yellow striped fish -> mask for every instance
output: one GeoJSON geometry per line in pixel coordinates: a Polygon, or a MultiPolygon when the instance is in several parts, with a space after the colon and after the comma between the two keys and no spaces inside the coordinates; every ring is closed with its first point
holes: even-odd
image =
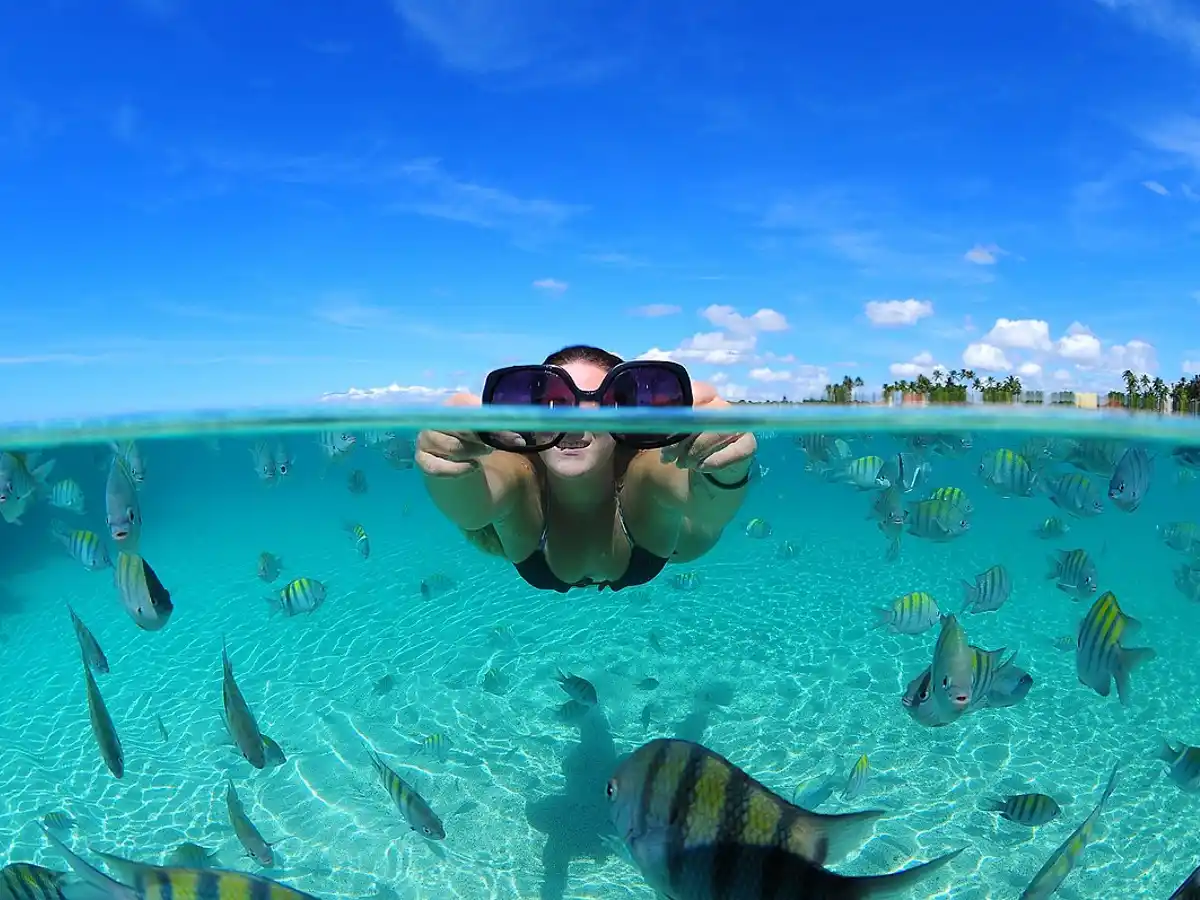
{"type": "Polygon", "coordinates": [[[357,550],[364,559],[369,558],[370,554],[370,539],[364,527],[358,523],[346,523],[344,527],[353,539],[357,550]]]}
{"type": "Polygon", "coordinates": [[[62,900],[61,887],[65,874],[30,863],[11,863],[0,869],[0,899],[5,900],[62,900]]]}
{"type": "Polygon", "coordinates": [[[144,630],[157,631],[165,627],[173,612],[173,605],[169,591],[165,588],[148,562],[137,554],[121,551],[117,555],[114,579],[122,604],[135,623],[144,630]]]}
{"type": "Polygon", "coordinates": [[[1106,788],[1098,804],[1087,818],[1051,856],[1035,876],[1019,900],[1046,900],[1055,893],[1078,863],[1087,847],[1095,836],[1101,814],[1116,784],[1118,768],[1114,766],[1106,788]]]}
{"type": "Polygon", "coordinates": [[[281,610],[288,617],[303,613],[311,613],[321,606],[327,595],[327,588],[322,582],[306,577],[298,577],[287,584],[276,595],[265,598],[271,609],[271,615],[281,610]]]}
{"type": "Polygon", "coordinates": [[[864,791],[870,770],[868,756],[864,754],[859,757],[850,772],[841,797],[845,800],[850,800],[859,796],[864,791]]]}
{"type": "Polygon", "coordinates": [[[441,840],[445,838],[445,832],[442,822],[426,801],[409,785],[384,763],[375,751],[368,746],[367,748],[372,764],[389,795],[413,831],[417,832],[432,840],[441,840]]]}
{"type": "Polygon", "coordinates": [[[657,739],[642,746],[620,763],[607,785],[610,817],[633,862],[651,887],[674,900],[802,900],[815,897],[849,900],[895,895],[949,863],[961,850],[901,872],[871,877],[837,875],[822,867],[860,846],[872,824],[884,813],[876,810],[832,816],[809,812],[784,800],[727,760],[699,744],[675,739],[657,739]]]}
{"type": "Polygon", "coordinates": [[[1109,696],[1112,680],[1116,681],[1118,695],[1121,705],[1127,705],[1130,699],[1129,673],[1140,664],[1155,658],[1156,652],[1150,648],[1126,648],[1121,645],[1124,637],[1135,632],[1140,626],[1139,622],[1123,613],[1114,594],[1108,590],[1096,600],[1080,624],[1076,652],[1077,672],[1080,682],[1090,687],[1103,697],[1109,696]]]}
{"type": "Polygon", "coordinates": [[[98,571],[112,565],[107,548],[95,532],[85,529],[71,529],[62,522],[55,519],[51,524],[51,534],[65,549],[70,556],[90,571],[98,571]]]}
{"type": "Polygon", "coordinates": [[[1010,449],[998,449],[984,457],[979,467],[979,474],[985,485],[1002,497],[1026,497],[1031,496],[1037,477],[1024,457],[1010,449]]]}
{"type": "Polygon", "coordinates": [[[109,877],[76,854],[52,834],[46,833],[49,840],[86,884],[88,896],[97,900],[319,900],[314,896],[269,879],[245,873],[211,869],[167,867],[138,864],[129,872],[131,884],[127,885],[109,877]]]}
{"type": "Polygon", "coordinates": [[[999,813],[1001,817],[1011,822],[1029,827],[1036,827],[1050,822],[1060,814],[1061,808],[1055,800],[1047,795],[1038,793],[1015,795],[1004,799],[992,799],[985,808],[989,811],[999,813]]]}
{"type": "Polygon", "coordinates": [[[972,513],[975,508],[964,490],[958,487],[950,486],[944,486],[933,490],[928,499],[933,500],[943,500],[959,508],[966,513],[972,513]]]}
{"type": "Polygon", "coordinates": [[[913,591],[894,600],[890,607],[876,609],[878,620],[873,627],[878,628],[886,625],[892,633],[913,635],[924,633],[940,621],[941,613],[935,600],[929,593],[922,591],[913,591]]]}
{"type": "Polygon", "coordinates": [[[451,743],[450,739],[442,732],[439,732],[428,735],[421,743],[421,750],[431,755],[440,761],[444,761],[449,754],[451,743]]]}

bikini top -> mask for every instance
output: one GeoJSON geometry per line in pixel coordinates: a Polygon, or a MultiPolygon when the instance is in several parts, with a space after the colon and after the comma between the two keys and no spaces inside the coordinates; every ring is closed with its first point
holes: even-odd
{"type": "Polygon", "coordinates": [[[628,532],[618,497],[617,504],[617,516],[630,547],[629,563],[625,572],[619,579],[612,581],[597,581],[589,579],[574,583],[564,582],[551,571],[545,552],[547,537],[547,518],[544,513],[544,523],[538,547],[529,557],[513,564],[517,572],[529,585],[541,590],[551,590],[564,593],[575,587],[597,586],[601,590],[608,588],[615,591],[649,582],[659,574],[668,562],[667,558],[656,555],[636,544],[628,532]]]}

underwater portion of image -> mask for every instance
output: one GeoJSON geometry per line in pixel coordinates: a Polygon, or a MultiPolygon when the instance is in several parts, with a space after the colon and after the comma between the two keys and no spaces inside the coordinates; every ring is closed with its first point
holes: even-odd
{"type": "Polygon", "coordinates": [[[763,429],[742,506],[708,553],[667,564],[645,582],[540,590],[499,551],[445,519],[416,460],[417,433],[394,429],[108,440],[0,454],[0,900],[283,900],[287,898],[692,900],[1200,898],[1200,449],[1139,432],[1126,438],[1001,431],[804,433],[763,429]]]}

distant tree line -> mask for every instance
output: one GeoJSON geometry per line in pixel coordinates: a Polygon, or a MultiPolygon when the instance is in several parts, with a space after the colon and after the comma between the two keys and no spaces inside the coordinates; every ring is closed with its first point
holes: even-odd
{"type": "MultiPolygon", "coordinates": [[[[1038,404],[1046,402],[1043,391],[1027,391],[1018,376],[1011,375],[999,380],[992,376],[980,377],[971,369],[938,369],[927,376],[922,374],[913,379],[901,379],[882,385],[883,401],[889,402],[896,396],[921,399],[935,403],[965,403],[972,388],[984,403],[1011,403],[1020,401],[1038,404]]],[[[1200,375],[1181,377],[1173,383],[1127,369],[1122,375],[1126,385],[1126,391],[1109,391],[1106,398],[1108,407],[1200,413],[1200,375]]],[[[846,375],[838,382],[826,384],[823,397],[799,400],[804,403],[848,404],[873,401],[875,397],[862,397],[858,392],[864,385],[863,378],[846,375]]],[[[1051,403],[1074,403],[1074,392],[1067,391],[1051,394],[1051,403]]],[[[778,403],[792,403],[785,395],[778,403]]]]}

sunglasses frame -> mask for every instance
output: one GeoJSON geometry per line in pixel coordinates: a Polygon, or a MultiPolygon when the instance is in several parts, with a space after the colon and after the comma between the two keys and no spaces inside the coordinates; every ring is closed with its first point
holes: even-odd
{"type": "MultiPolygon", "coordinates": [[[[497,387],[505,376],[515,372],[536,372],[557,376],[570,388],[575,399],[576,408],[583,402],[601,402],[604,393],[621,373],[633,370],[654,368],[668,371],[677,377],[682,391],[682,400],[678,408],[690,408],[694,400],[690,376],[683,366],[674,362],[662,360],[634,360],[620,363],[607,372],[597,389],[588,392],[579,388],[566,370],[561,366],[545,364],[531,364],[511,366],[491,371],[486,378],[481,398],[482,405],[491,405],[497,387]]],[[[503,443],[491,432],[477,432],[478,439],[494,449],[525,454],[534,454],[556,447],[569,432],[556,433],[551,441],[538,443],[532,440],[533,433],[521,433],[527,440],[526,446],[516,448],[503,443]]],[[[677,443],[688,437],[690,433],[663,435],[645,435],[634,433],[611,433],[615,442],[634,449],[660,449],[677,443]]]]}

